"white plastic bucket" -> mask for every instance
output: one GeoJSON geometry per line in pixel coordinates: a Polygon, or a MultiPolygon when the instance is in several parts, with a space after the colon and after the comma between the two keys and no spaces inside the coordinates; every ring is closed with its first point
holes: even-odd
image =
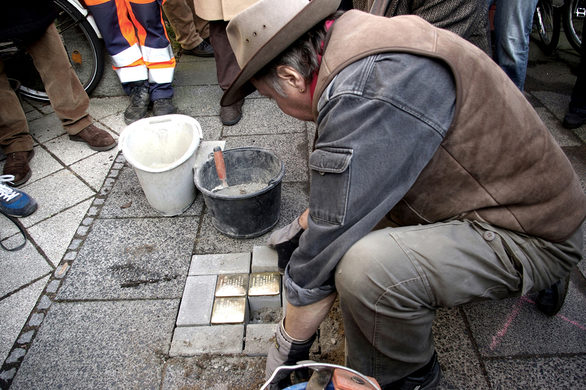
{"type": "Polygon", "coordinates": [[[184,115],[174,114],[147,118],[136,121],[125,128],[120,136],[118,144],[126,160],[133,166],[141,186],[150,205],[164,216],[171,216],[181,214],[194,202],[196,190],[193,180],[193,169],[195,161],[195,153],[202,137],[201,125],[194,118],[184,115]]]}

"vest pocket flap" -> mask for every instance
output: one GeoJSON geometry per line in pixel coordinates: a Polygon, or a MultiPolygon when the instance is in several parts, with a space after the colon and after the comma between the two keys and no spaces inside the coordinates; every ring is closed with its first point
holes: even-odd
{"type": "Polygon", "coordinates": [[[326,149],[319,149],[312,152],[309,159],[309,163],[310,169],[323,173],[342,173],[347,169],[350,163],[352,155],[352,149],[334,148],[328,148],[326,149]]]}

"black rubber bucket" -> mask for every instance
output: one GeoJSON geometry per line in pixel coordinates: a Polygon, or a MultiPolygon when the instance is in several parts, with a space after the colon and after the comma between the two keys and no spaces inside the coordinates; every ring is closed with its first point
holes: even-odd
{"type": "Polygon", "coordinates": [[[258,148],[245,147],[223,151],[226,170],[226,178],[230,191],[215,191],[221,184],[217,174],[213,157],[209,158],[196,172],[194,176],[195,185],[202,193],[207,207],[211,216],[214,227],[222,233],[233,238],[251,238],[259,236],[271,230],[277,223],[280,216],[281,182],[284,175],[284,165],[276,155],[270,151],[258,148]],[[243,191],[246,187],[250,185],[250,191],[243,191]]]}

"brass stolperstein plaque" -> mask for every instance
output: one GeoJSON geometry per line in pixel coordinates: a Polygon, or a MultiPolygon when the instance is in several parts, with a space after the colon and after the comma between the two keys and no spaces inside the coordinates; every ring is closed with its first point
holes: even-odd
{"type": "Polygon", "coordinates": [[[256,273],[250,275],[250,284],[248,294],[250,296],[267,296],[278,295],[280,291],[280,283],[281,277],[279,273],[273,272],[266,272],[264,273],[256,273]]]}
{"type": "Polygon", "coordinates": [[[248,286],[248,274],[232,274],[228,275],[219,275],[216,286],[215,297],[245,297],[248,286]]]}
{"type": "Polygon", "coordinates": [[[213,324],[242,323],[244,322],[246,311],[246,297],[230,297],[228,298],[215,298],[213,308],[211,322],[213,324]]]}

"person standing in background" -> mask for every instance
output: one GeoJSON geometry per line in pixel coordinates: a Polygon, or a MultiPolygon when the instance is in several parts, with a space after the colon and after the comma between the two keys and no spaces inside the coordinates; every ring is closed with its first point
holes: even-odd
{"type": "MultiPolygon", "coordinates": [[[[31,57],[40,76],[51,104],[64,129],[69,135],[70,140],[86,143],[92,150],[101,151],[110,150],[116,146],[116,141],[108,132],[95,126],[93,118],[88,113],[90,100],[69,61],[68,55],[54,23],[56,12],[51,2],[40,0],[24,0],[5,4],[4,11],[0,18],[0,42],[12,42],[24,48],[31,57]]],[[[29,163],[34,155],[34,141],[30,133],[26,116],[19,99],[12,88],[6,74],[3,62],[0,58],[0,148],[6,156],[3,169],[3,177],[11,177],[10,182],[13,187],[25,184],[30,178],[32,173],[29,163]]],[[[2,191],[12,197],[13,192],[2,191]]]]}
{"type": "Polygon", "coordinates": [[[495,43],[494,41],[495,52],[493,58],[511,79],[520,90],[523,91],[525,82],[528,59],[530,32],[532,28],[534,14],[538,0],[487,0],[487,11],[493,4],[496,5],[494,20],[495,43]]]}
{"type": "Polygon", "coordinates": [[[163,19],[161,7],[165,0],[85,0],[88,9],[94,18],[102,35],[107,49],[112,58],[113,67],[131,101],[124,114],[124,121],[128,124],[145,117],[152,101],[154,116],[176,113],[177,109],[172,101],[174,91],[172,85],[175,66],[175,58],[168,38],[163,19]]]}
{"type": "Polygon", "coordinates": [[[202,57],[214,57],[213,49],[207,39],[209,36],[209,27],[208,22],[197,16],[195,12],[193,0],[168,0],[163,3],[163,9],[175,33],[175,37],[177,41],[181,46],[181,54],[192,55],[202,57]]]}
{"type": "Polygon", "coordinates": [[[484,0],[453,0],[449,1],[439,0],[368,0],[366,6],[371,14],[389,17],[400,15],[415,15],[419,16],[437,27],[452,31],[480,48],[486,53],[490,55],[490,42],[487,35],[488,25],[487,9],[483,3],[484,0]]]}
{"type": "Polygon", "coordinates": [[[583,19],[581,53],[580,66],[579,64],[577,79],[573,88],[571,98],[569,105],[569,109],[564,118],[563,123],[564,128],[574,129],[579,127],[586,123],[586,45],[584,41],[584,27],[586,27],[586,19],[583,19]]]}
{"type": "MultiPolygon", "coordinates": [[[[195,0],[195,11],[198,16],[210,22],[209,26],[210,34],[210,41],[213,47],[216,64],[217,76],[220,87],[224,91],[230,86],[240,69],[226,35],[226,27],[229,20],[238,13],[256,2],[258,0],[195,0]]],[[[234,125],[239,122],[242,117],[242,107],[245,99],[241,99],[228,106],[220,106],[220,117],[223,124],[229,126],[234,125]]]]}

